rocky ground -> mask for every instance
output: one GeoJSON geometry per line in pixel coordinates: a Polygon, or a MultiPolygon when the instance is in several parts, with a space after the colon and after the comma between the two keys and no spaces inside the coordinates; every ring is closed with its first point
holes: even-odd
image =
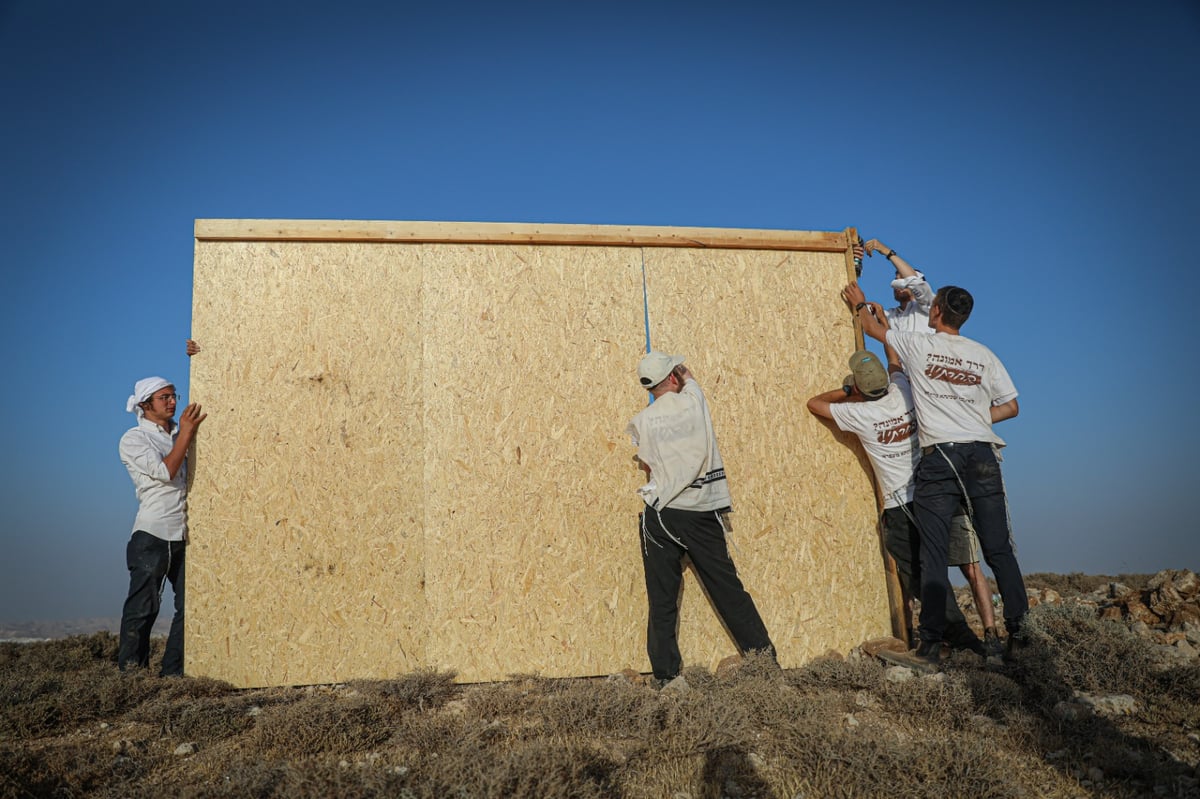
{"type": "MultiPolygon", "coordinates": [[[[167,795],[191,797],[647,797],[677,799],[836,797],[1200,797],[1200,580],[1189,570],[1167,570],[1152,576],[1030,575],[1029,645],[1012,661],[990,663],[962,651],[948,656],[939,672],[925,677],[872,656],[873,642],[782,672],[765,658],[729,659],[714,672],[690,666],[672,686],[656,687],[637,672],[596,679],[548,680],[528,675],[497,684],[457,685],[452,673],[419,672],[384,681],[240,691],[212,680],[117,674],[114,636],[107,632],[30,644],[0,644],[0,798],[167,795]]],[[[975,615],[964,588],[961,602],[969,618],[975,615]]]]}

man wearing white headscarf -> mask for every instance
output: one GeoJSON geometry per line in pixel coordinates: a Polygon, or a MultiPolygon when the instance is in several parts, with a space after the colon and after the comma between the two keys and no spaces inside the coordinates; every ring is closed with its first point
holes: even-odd
{"type": "MultiPolygon", "coordinates": [[[[180,415],[178,425],[174,420],[178,397],[174,385],[160,377],[148,377],[137,381],[125,409],[138,417],[138,423],[120,438],[119,454],[133,481],[139,504],[126,554],[130,578],[129,592],[123,608],[117,664],[121,670],[149,667],[149,635],[159,612],[163,587],[170,580],[174,596],[174,613],[161,669],[161,676],[183,675],[183,625],[184,621],[187,469],[186,456],[200,423],[206,418],[199,404],[189,404],[180,415]]],[[[199,349],[189,340],[187,353],[191,355],[199,349]]]]}
{"type": "Polygon", "coordinates": [[[895,278],[890,284],[893,291],[893,297],[900,305],[885,310],[889,326],[894,330],[912,332],[929,332],[928,319],[930,310],[935,294],[922,273],[916,270],[893,249],[876,239],[870,239],[863,246],[869,258],[876,252],[882,253],[895,269],[895,278]]]}

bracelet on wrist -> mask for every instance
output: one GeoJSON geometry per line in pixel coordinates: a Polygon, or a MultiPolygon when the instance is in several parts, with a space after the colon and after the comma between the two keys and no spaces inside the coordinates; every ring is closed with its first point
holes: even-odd
{"type": "Polygon", "coordinates": [[[860,302],[856,304],[854,309],[855,313],[860,312],[864,307],[868,307],[866,302],[860,302]]]}
{"type": "Polygon", "coordinates": [[[896,250],[892,249],[885,256],[886,259],[890,260],[897,254],[896,250]]]}

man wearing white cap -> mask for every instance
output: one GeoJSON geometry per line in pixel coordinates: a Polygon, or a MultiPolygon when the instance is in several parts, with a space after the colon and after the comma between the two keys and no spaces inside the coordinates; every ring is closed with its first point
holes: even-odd
{"type": "MultiPolygon", "coordinates": [[[[138,417],[138,423],[121,437],[119,448],[120,458],[133,480],[139,506],[125,555],[130,576],[129,592],[123,608],[117,664],[121,670],[149,667],[149,635],[159,611],[163,587],[169,579],[174,593],[174,614],[161,667],[161,676],[183,675],[183,625],[184,621],[187,469],[186,456],[199,425],[206,417],[197,403],[190,404],[182,411],[178,425],[174,420],[178,396],[173,385],[161,377],[150,377],[137,381],[125,409],[138,417]]],[[[188,355],[198,350],[189,340],[188,355]]]]}
{"type": "Polygon", "coordinates": [[[638,367],[639,384],[653,396],[653,402],[634,417],[627,427],[637,451],[639,466],[648,474],[648,481],[638,491],[646,506],[640,516],[643,561],[649,606],[647,650],[655,679],[666,683],[681,674],[682,661],[677,641],[678,602],[684,555],[688,556],[713,605],[741,652],[765,650],[773,655],[774,648],[753,599],[745,590],[727,550],[725,514],[731,510],[731,499],[705,396],[680,357],[653,351],[642,357],[638,367]]]}

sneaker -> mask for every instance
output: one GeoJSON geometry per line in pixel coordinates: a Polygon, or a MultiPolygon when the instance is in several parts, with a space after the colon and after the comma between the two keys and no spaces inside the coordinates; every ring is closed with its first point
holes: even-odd
{"type": "Polygon", "coordinates": [[[983,646],[985,651],[984,655],[986,659],[999,658],[1003,658],[1005,651],[1004,645],[1001,642],[995,627],[988,627],[984,632],[983,646]]]}
{"type": "Polygon", "coordinates": [[[905,652],[896,652],[888,650],[881,650],[877,656],[882,660],[890,664],[909,668],[920,674],[928,675],[936,673],[939,669],[941,644],[922,642],[917,649],[905,652]]]}

